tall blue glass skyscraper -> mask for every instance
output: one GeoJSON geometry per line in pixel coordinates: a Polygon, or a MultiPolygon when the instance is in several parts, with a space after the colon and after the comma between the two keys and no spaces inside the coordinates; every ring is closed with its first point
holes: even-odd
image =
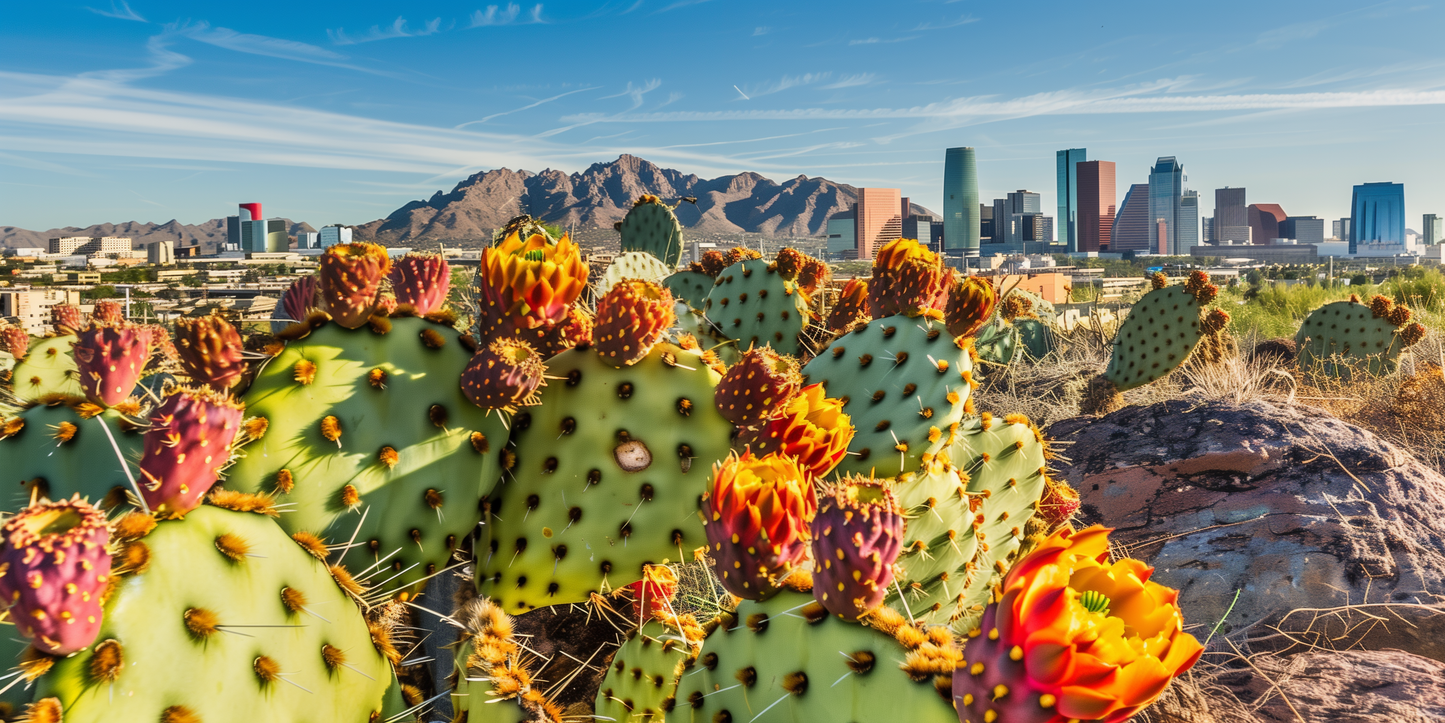
{"type": "Polygon", "coordinates": [[[1077,191],[1077,163],[1087,161],[1086,148],[1061,150],[1056,152],[1058,203],[1057,223],[1059,234],[1058,242],[1065,243],[1069,252],[1078,252],[1077,225],[1078,204],[1077,191]]]}
{"type": "Polygon", "coordinates": [[[980,207],[975,153],[973,147],[958,147],[946,149],[944,176],[943,222],[944,250],[960,252],[966,257],[979,257],[980,237],[980,207]]]}
{"type": "Polygon", "coordinates": [[[1359,243],[1383,243],[1404,245],[1405,239],[1404,184],[1382,182],[1357,185],[1353,188],[1349,249],[1351,255],[1357,254],[1359,243]]]}
{"type": "Polygon", "coordinates": [[[1178,237],[1178,230],[1180,226],[1181,201],[1185,179],[1184,169],[1174,156],[1158,158],[1149,176],[1149,223],[1153,225],[1163,222],[1163,252],[1169,255],[1187,255],[1191,252],[1187,247],[1181,248],[1178,237]]]}

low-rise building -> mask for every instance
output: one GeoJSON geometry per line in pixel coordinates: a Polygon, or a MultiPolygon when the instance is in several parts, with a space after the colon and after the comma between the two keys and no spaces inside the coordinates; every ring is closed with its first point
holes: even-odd
{"type": "Polygon", "coordinates": [[[51,330],[51,307],[60,304],[80,305],[80,293],[76,290],[54,288],[34,289],[0,289],[0,316],[16,318],[18,324],[33,336],[39,336],[51,330]]]}

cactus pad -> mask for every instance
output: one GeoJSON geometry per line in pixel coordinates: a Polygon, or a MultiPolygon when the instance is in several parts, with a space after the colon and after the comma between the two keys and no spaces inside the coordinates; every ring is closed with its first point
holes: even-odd
{"type": "Polygon", "coordinates": [[[627,252],[618,255],[604,273],[597,290],[599,297],[608,293],[615,284],[625,279],[636,279],[662,284],[667,277],[672,274],[672,268],[651,254],[643,252],[627,252]]]}
{"type": "Polygon", "coordinates": [[[671,291],[676,299],[684,301],[692,308],[699,309],[703,307],[715,281],[712,277],[698,271],[684,270],[673,274],[665,278],[662,283],[671,291]]]}
{"type": "Polygon", "coordinates": [[[72,333],[37,340],[31,345],[25,358],[16,362],[12,370],[12,388],[17,399],[24,402],[36,401],[48,395],[84,396],[79,381],[79,374],[72,352],[72,347],[77,338],[72,333]]]}
{"type": "Polygon", "coordinates": [[[672,698],[683,670],[691,666],[699,653],[705,633],[691,615],[679,616],[664,613],[648,621],[639,629],[631,632],[626,642],[616,651],[601,683],[594,712],[598,720],[663,722],[677,702],[672,698]]]}
{"type": "Polygon", "coordinates": [[[1353,301],[1339,301],[1326,304],[1313,312],[1305,319],[1296,335],[1299,366],[1306,369],[1318,369],[1327,374],[1347,379],[1355,372],[1364,371],[1374,377],[1394,371],[1403,344],[1397,336],[1396,327],[1387,316],[1375,316],[1368,305],[1353,301]]]}
{"type": "Polygon", "coordinates": [[[143,431],[138,420],[126,417],[113,408],[90,417],[97,410],[73,399],[69,404],[39,405],[30,407],[5,423],[6,436],[0,440],[0,487],[9,491],[0,500],[0,510],[13,513],[23,507],[33,494],[43,499],[61,500],[77,493],[97,505],[108,507],[125,503],[131,487],[124,467],[139,458],[143,442],[143,431]],[[120,450],[119,456],[102,426],[106,425],[120,450]]]}
{"type": "Polygon", "coordinates": [[[662,203],[654,196],[642,196],[625,216],[620,227],[622,252],[645,252],[654,256],[669,267],[676,267],[681,259],[683,238],[681,226],[672,209],[662,203]]]}
{"type": "Polygon", "coordinates": [[[748,259],[727,267],[719,275],[704,304],[704,312],[725,337],[737,340],[740,348],[769,345],[779,353],[800,356],[803,349],[798,338],[810,319],[808,296],[800,291],[794,282],[784,280],[769,263],[760,259],[748,259]]]}
{"type": "Polygon", "coordinates": [[[1184,363],[1203,336],[1200,324],[1202,308],[1195,296],[1179,284],[1153,290],[1140,299],[1134,306],[1118,331],[1109,364],[1103,375],[1121,391],[1139,387],[1161,378],[1184,363]]]}

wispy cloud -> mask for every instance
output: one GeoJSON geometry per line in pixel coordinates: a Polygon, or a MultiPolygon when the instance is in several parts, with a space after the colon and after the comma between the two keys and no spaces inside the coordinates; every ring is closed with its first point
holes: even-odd
{"type": "Polygon", "coordinates": [[[164,36],[182,37],[237,52],[307,63],[348,69],[375,75],[390,76],[393,74],[350,63],[347,56],[325,48],[297,41],[252,34],[239,33],[231,29],[220,27],[212,28],[207,22],[202,21],[193,24],[167,25],[164,36]]]}
{"type": "Polygon", "coordinates": [[[929,21],[921,23],[912,31],[924,31],[946,29],[979,22],[979,18],[973,17],[968,15],[964,15],[956,19],[947,21],[929,21]]]}
{"type": "Polygon", "coordinates": [[[131,8],[125,0],[121,0],[118,3],[113,0],[109,11],[88,7],[85,8],[94,13],[105,17],[142,22],[148,22],[145,18],[131,8]]]}
{"type": "Polygon", "coordinates": [[[888,44],[908,41],[916,39],[918,36],[905,36],[907,37],[887,38],[872,37],[860,39],[854,39],[849,41],[849,46],[883,44],[888,44]]]}
{"type": "Polygon", "coordinates": [[[334,45],[349,45],[405,37],[418,37],[430,35],[440,32],[441,18],[439,17],[425,23],[421,29],[413,30],[407,28],[404,17],[398,17],[393,24],[384,28],[374,24],[367,33],[357,36],[347,35],[343,27],[332,30],[328,29],[327,33],[334,45]]]}
{"type": "Polygon", "coordinates": [[[463,123],[453,127],[458,130],[473,125],[485,123],[495,118],[504,116],[524,111],[546,104],[577,93],[598,89],[600,85],[569,91],[536,101],[530,104],[517,108],[488,115],[480,119],[463,123]]]}
{"type": "Polygon", "coordinates": [[[706,3],[712,0],[677,0],[656,11],[656,13],[663,13],[684,7],[706,3]]]}
{"type": "Polygon", "coordinates": [[[820,87],[823,89],[830,90],[868,85],[876,81],[877,76],[873,73],[864,73],[845,76],[834,82],[820,87]]]}
{"type": "Polygon", "coordinates": [[[772,28],[765,26],[756,27],[752,34],[753,37],[763,36],[769,34],[772,30],[772,28]]]}
{"type": "Polygon", "coordinates": [[[635,86],[631,81],[628,82],[626,88],[619,93],[611,95],[603,96],[599,99],[610,99],[622,97],[630,97],[632,101],[632,105],[631,109],[635,110],[643,104],[643,99],[645,95],[661,86],[662,82],[660,79],[652,79],[639,86],[635,86]]]}
{"type": "Polygon", "coordinates": [[[755,85],[750,85],[739,89],[746,99],[761,97],[773,94],[796,87],[811,85],[825,81],[832,75],[829,71],[819,73],[810,73],[793,76],[784,76],[778,80],[755,85]]]}
{"type": "Polygon", "coordinates": [[[507,6],[490,5],[484,10],[478,10],[473,12],[470,18],[470,28],[501,26],[517,24],[542,24],[546,22],[542,17],[543,5],[537,4],[523,16],[521,6],[510,2],[507,6]]]}

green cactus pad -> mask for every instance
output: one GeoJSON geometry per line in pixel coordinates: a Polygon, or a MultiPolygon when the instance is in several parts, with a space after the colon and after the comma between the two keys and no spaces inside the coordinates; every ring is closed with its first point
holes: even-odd
{"type": "Polygon", "coordinates": [[[795,283],[783,279],[768,262],[761,259],[748,259],[731,266],[720,273],[704,304],[704,312],[725,337],[737,340],[739,348],[769,345],[777,352],[797,356],[801,355],[802,348],[799,337],[810,319],[809,303],[806,295],[800,291],[795,283]]]}
{"type": "Polygon", "coordinates": [[[662,722],[675,707],[674,695],[682,672],[696,660],[702,641],[702,630],[689,616],[684,627],[669,625],[655,618],[630,634],[626,642],[616,651],[601,683],[595,706],[595,714],[598,720],[662,722]]]}
{"type": "Polygon", "coordinates": [[[605,295],[616,283],[626,279],[636,279],[650,281],[661,284],[673,271],[672,267],[668,266],[651,254],[643,252],[626,252],[618,255],[607,269],[598,285],[597,297],[605,295]]]}
{"type": "Polygon", "coordinates": [[[46,395],[57,395],[83,397],[84,393],[79,383],[78,370],[73,355],[73,347],[76,337],[69,334],[34,340],[25,358],[16,363],[12,371],[12,385],[16,398],[22,401],[35,401],[46,395]]]}
{"type": "Polygon", "coordinates": [[[1395,369],[1402,346],[1396,335],[1396,327],[1385,318],[1376,318],[1367,304],[1349,301],[1339,301],[1326,304],[1315,310],[1305,319],[1296,335],[1299,366],[1348,380],[1353,373],[1364,372],[1373,376],[1387,374],[1395,369]]]}
{"type": "Polygon", "coordinates": [[[542,390],[541,403],[514,416],[512,427],[515,463],[492,498],[491,550],[478,548],[477,584],[479,591],[513,614],[549,605],[588,600],[590,594],[639,581],[644,563],[681,562],[683,555],[706,543],[698,509],[713,463],[727,456],[733,428],[713,408],[713,390],[720,377],[703,363],[698,354],[660,343],[638,364],[616,369],[588,348],[565,352],[549,360],[549,375],[560,378],[542,390]],[[643,450],[651,457],[648,465],[632,472],[622,466],[639,467],[643,450]]]}
{"type": "Polygon", "coordinates": [[[672,209],[656,200],[648,200],[634,206],[625,216],[620,229],[621,236],[620,245],[624,252],[647,252],[669,267],[676,267],[681,259],[683,238],[681,226],[672,209]]]}
{"type": "Polygon", "coordinates": [[[202,506],[180,520],[162,522],[140,542],[150,551],[146,570],[123,578],[105,605],[104,622],[96,646],[59,661],[37,682],[36,699],[58,697],[67,723],[162,720],[163,710],[182,705],[204,723],[267,721],[363,721],[382,708],[392,669],[374,646],[366,621],[354,601],[336,585],[324,564],[290,539],[272,520],[262,515],[202,506]],[[119,643],[122,665],[112,667],[113,681],[96,676],[109,639],[119,643]],[[346,666],[330,667],[323,658],[323,644],[341,650],[346,666]],[[304,608],[294,612],[282,601],[287,589],[304,595],[304,608]],[[258,672],[262,655],[274,664],[278,676],[266,683],[258,672]]]}
{"type": "Polygon", "coordinates": [[[16,434],[0,440],[0,487],[8,492],[0,500],[0,512],[14,512],[28,505],[34,487],[41,499],[64,500],[77,493],[95,505],[125,505],[126,493],[132,490],[123,464],[132,464],[132,474],[139,474],[133,467],[139,459],[143,443],[143,431],[138,422],[124,417],[113,409],[87,420],[66,404],[53,406],[37,405],[21,412],[19,418],[25,424],[16,434]],[[75,432],[68,442],[60,442],[55,436],[64,424],[74,425],[75,432]],[[119,456],[102,426],[106,425],[120,450],[119,456]]]}
{"type": "Polygon", "coordinates": [[[366,327],[351,331],[331,323],[289,346],[265,366],[243,397],[249,416],[267,419],[266,434],[242,448],[243,457],[227,473],[226,487],[249,492],[276,492],[285,506],[279,523],[290,532],[305,530],[338,544],[354,536],[357,545],[342,560],[353,569],[365,568],[385,556],[392,588],[409,585],[445,566],[456,543],[470,533],[480,519],[479,501],[500,475],[500,459],[507,434],[499,415],[475,407],[463,395],[458,380],[470,357],[454,329],[415,318],[397,318],[388,333],[378,334],[366,327]],[[308,385],[297,380],[299,362],[314,365],[314,378],[308,385]],[[329,417],[336,421],[341,435],[334,442],[326,438],[329,417]],[[344,504],[352,493],[358,500],[353,509],[344,504]],[[293,488],[287,493],[282,478],[283,469],[293,488]]]}
{"type": "Polygon", "coordinates": [[[713,286],[715,280],[706,274],[696,271],[684,270],[673,274],[665,278],[663,283],[672,293],[675,299],[685,302],[694,309],[702,309],[713,286]]]}
{"type": "Polygon", "coordinates": [[[1032,359],[1037,360],[1042,359],[1054,350],[1057,342],[1052,326],[1046,322],[1038,319],[1016,319],[1013,323],[1020,343],[1032,359]]]}
{"type": "Polygon", "coordinates": [[[1008,365],[1012,360],[1019,346],[1019,337],[1018,328],[998,317],[986,324],[975,335],[975,348],[981,361],[999,365],[1008,365]]]}
{"type": "Polygon", "coordinates": [[[1203,336],[1200,322],[1203,311],[1194,297],[1181,284],[1151,291],[1132,307],[1116,336],[1109,365],[1102,375],[1122,391],[1145,385],[1163,377],[1183,364],[1203,336]]]}
{"type": "Polygon", "coordinates": [[[843,409],[857,429],[848,453],[834,472],[835,476],[850,473],[888,477],[917,469],[922,455],[934,441],[947,436],[951,427],[962,418],[965,401],[970,393],[972,366],[968,352],[958,346],[940,322],[900,315],[874,320],[835,340],[802,369],[806,383],[823,383],[828,397],[846,399],[843,409]]]}
{"type": "Polygon", "coordinates": [[[949,695],[940,694],[930,679],[915,683],[899,666],[908,652],[891,637],[875,629],[828,616],[809,594],[785,591],[763,602],[744,601],[726,623],[707,638],[697,662],[683,674],[676,695],[676,707],[668,719],[678,721],[733,721],[739,723],[802,723],[866,721],[906,721],[910,723],[959,723],[949,695]]]}

